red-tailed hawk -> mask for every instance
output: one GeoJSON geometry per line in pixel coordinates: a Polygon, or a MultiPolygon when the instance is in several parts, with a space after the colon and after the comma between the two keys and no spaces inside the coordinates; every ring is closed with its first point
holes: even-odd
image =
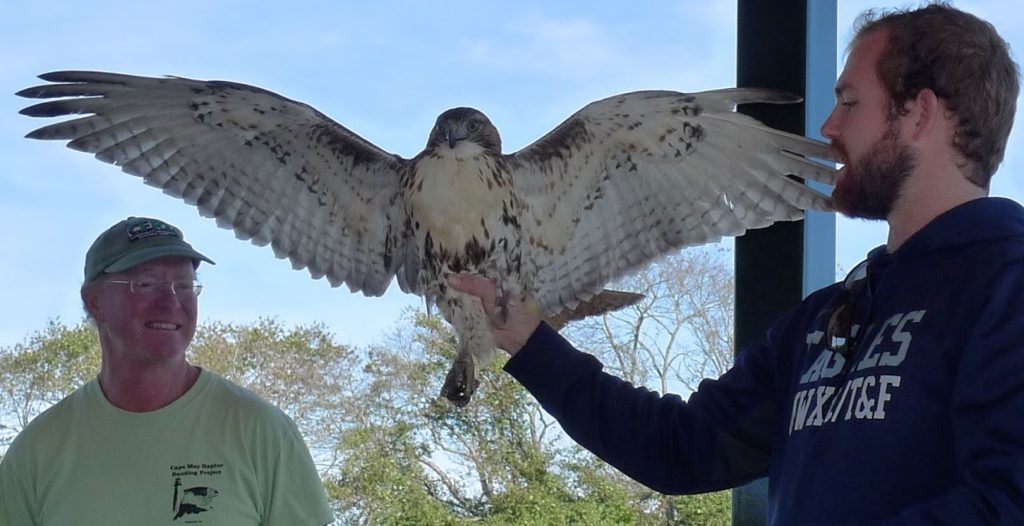
{"type": "Polygon", "coordinates": [[[278,257],[290,259],[294,267],[369,296],[380,296],[395,277],[401,289],[435,303],[456,331],[461,348],[441,392],[456,404],[465,405],[476,386],[474,369],[492,353],[494,344],[479,300],[448,288],[447,273],[478,272],[495,279],[504,300],[529,291],[547,315],[571,308],[600,292],[605,284],[665,253],[802,216],[801,209],[830,209],[829,199],[790,176],[832,183],[834,170],[808,158],[828,158],[826,144],[769,128],[733,110],[740,103],[794,103],[800,99],[773,90],[727,89],[688,94],[668,91],[643,91],[618,95],[589,104],[534,143],[512,154],[502,154],[499,132],[481,111],[455,107],[439,115],[423,152],[408,160],[377,147],[309,106],[256,87],[229,82],[68,71],[41,75],[50,83],[18,92],[22,97],[56,99],[23,109],[22,114],[39,117],[88,115],[36,129],[28,138],[67,140],[70,148],[88,152],[199,208],[200,213],[258,245],[270,244],[278,257]]]}

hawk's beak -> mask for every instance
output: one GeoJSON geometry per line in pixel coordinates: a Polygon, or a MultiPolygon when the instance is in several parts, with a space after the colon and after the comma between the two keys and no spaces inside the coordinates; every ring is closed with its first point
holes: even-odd
{"type": "Polygon", "coordinates": [[[445,129],[445,138],[450,148],[454,149],[457,143],[467,139],[471,136],[466,130],[464,125],[453,125],[445,129]]]}

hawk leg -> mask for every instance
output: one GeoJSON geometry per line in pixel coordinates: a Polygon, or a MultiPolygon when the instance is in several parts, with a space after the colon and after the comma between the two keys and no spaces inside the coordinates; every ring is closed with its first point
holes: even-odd
{"type": "Polygon", "coordinates": [[[494,353],[495,345],[489,327],[489,321],[479,299],[460,293],[455,297],[451,297],[442,303],[443,312],[456,331],[459,344],[459,351],[446,377],[440,394],[459,407],[464,407],[469,401],[479,384],[476,378],[476,367],[488,363],[494,353]]]}

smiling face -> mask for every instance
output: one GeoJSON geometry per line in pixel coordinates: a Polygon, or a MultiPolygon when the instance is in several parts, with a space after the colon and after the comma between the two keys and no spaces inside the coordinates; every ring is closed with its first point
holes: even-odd
{"type": "Polygon", "coordinates": [[[900,117],[891,115],[890,99],[877,74],[878,60],[887,43],[887,35],[880,31],[865,35],[855,43],[845,67],[836,84],[836,106],[822,127],[822,134],[831,140],[833,150],[845,165],[838,173],[832,202],[836,210],[850,217],[870,219],[886,219],[896,204],[903,186],[914,166],[914,158],[909,148],[901,139],[898,123],[900,117]]]}
{"type": "Polygon", "coordinates": [[[123,272],[107,274],[83,287],[83,300],[90,315],[95,320],[103,348],[103,359],[127,365],[141,366],[171,361],[184,361],[184,354],[196,331],[197,313],[197,297],[191,293],[173,293],[168,282],[195,279],[195,273],[192,260],[184,257],[165,257],[146,262],[123,272]],[[149,292],[133,292],[128,284],[114,282],[131,280],[161,283],[149,292]]]}

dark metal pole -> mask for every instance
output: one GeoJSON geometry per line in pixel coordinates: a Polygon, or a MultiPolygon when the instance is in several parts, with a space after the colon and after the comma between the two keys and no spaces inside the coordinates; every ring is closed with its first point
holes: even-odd
{"type": "MultiPolygon", "coordinates": [[[[736,239],[735,260],[736,283],[735,338],[737,350],[761,341],[770,324],[787,309],[799,302],[803,296],[804,221],[779,223],[767,228],[751,231],[736,239]]],[[[806,81],[807,0],[737,0],[737,85],[743,87],[763,87],[780,89],[804,96],[806,81]]],[[[767,523],[768,480],[762,479],[733,491],[733,524],[739,526],[761,526],[767,523]]],[[[799,134],[804,134],[804,103],[798,105],[741,107],[740,110],[776,128],[799,134]]]]}

